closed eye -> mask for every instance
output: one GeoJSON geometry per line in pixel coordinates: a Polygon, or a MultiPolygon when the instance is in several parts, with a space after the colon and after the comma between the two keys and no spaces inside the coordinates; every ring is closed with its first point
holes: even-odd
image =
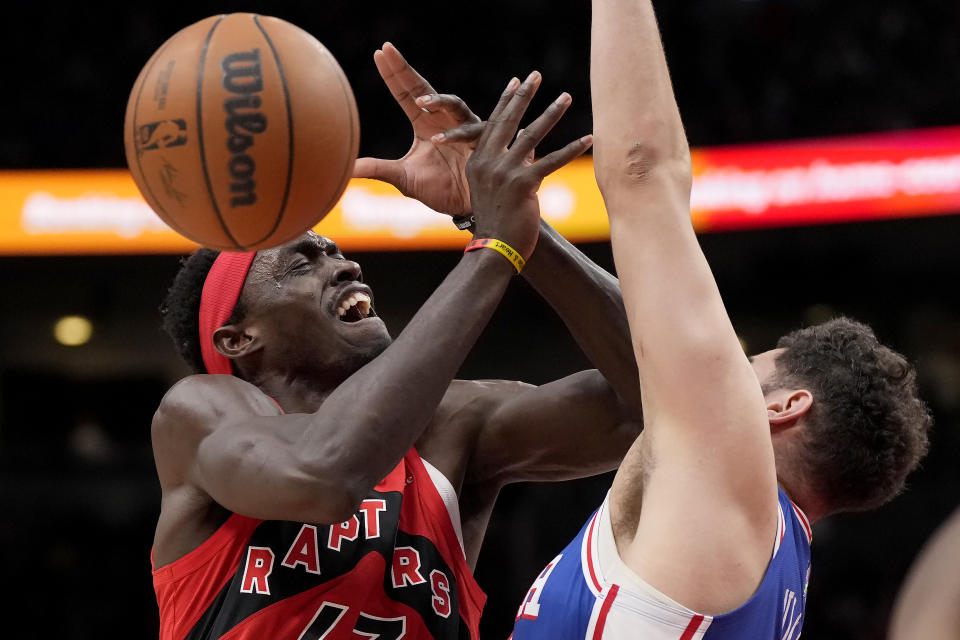
{"type": "Polygon", "coordinates": [[[304,260],[299,260],[285,269],[278,279],[278,281],[292,275],[295,276],[304,275],[308,273],[312,270],[313,265],[310,261],[304,260]]]}

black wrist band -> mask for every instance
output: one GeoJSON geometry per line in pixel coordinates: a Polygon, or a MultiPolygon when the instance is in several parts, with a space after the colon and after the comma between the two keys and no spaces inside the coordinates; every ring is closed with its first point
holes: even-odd
{"type": "Polygon", "coordinates": [[[462,216],[453,216],[452,220],[455,226],[461,231],[465,230],[474,231],[476,224],[476,220],[474,215],[466,215],[462,216]]]}

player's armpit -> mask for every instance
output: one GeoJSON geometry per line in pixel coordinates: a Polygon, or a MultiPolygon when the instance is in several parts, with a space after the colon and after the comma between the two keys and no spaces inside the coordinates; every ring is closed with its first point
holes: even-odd
{"type": "Polygon", "coordinates": [[[538,387],[519,383],[503,383],[490,391],[499,395],[479,429],[468,467],[466,482],[496,481],[502,484],[523,481],[557,481],[593,475],[615,469],[642,428],[642,419],[621,400],[597,370],[587,370],[538,387]]]}
{"type": "Polygon", "coordinates": [[[229,511],[256,518],[330,523],[342,521],[354,512],[358,499],[349,474],[337,464],[336,455],[304,457],[300,439],[308,428],[316,428],[313,414],[284,414],[272,400],[252,385],[232,376],[193,376],[178,383],[166,395],[154,417],[152,429],[154,451],[161,483],[165,492],[187,485],[195,487],[229,511]]]}

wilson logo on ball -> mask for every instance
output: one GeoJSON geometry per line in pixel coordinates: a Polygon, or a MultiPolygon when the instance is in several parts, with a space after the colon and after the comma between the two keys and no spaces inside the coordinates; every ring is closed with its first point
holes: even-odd
{"type": "Polygon", "coordinates": [[[235,194],[230,201],[231,207],[248,206],[256,203],[255,160],[246,152],[254,143],[254,136],[264,132],[267,127],[267,117],[260,112],[261,100],[257,94],[263,90],[263,80],[259,47],[250,51],[232,53],[222,58],[221,67],[224,73],[222,83],[225,90],[237,95],[224,101],[224,109],[227,115],[225,125],[230,136],[227,141],[227,149],[232,154],[228,164],[229,173],[231,177],[230,192],[235,194]]]}
{"type": "Polygon", "coordinates": [[[174,230],[197,243],[221,251],[254,251],[281,245],[313,227],[335,206],[351,177],[359,146],[358,115],[350,84],[332,54],[307,31],[278,18],[247,13],[215,14],[185,27],[165,41],[145,63],[129,95],[124,122],[124,144],[129,170],[146,202],[174,230]]]}

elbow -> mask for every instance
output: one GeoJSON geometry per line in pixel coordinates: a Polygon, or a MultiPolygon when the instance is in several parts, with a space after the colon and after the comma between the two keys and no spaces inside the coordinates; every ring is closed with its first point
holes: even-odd
{"type": "Polygon", "coordinates": [[[654,182],[665,180],[688,191],[692,186],[692,169],[690,151],[685,141],[679,143],[640,141],[620,138],[603,140],[598,138],[594,146],[594,164],[597,181],[602,193],[625,188],[643,188],[654,182]]]}
{"type": "Polygon", "coordinates": [[[345,464],[337,456],[319,456],[315,459],[298,459],[294,465],[296,477],[301,481],[297,483],[301,488],[300,502],[302,510],[308,514],[311,522],[330,524],[340,523],[350,519],[359,509],[362,503],[374,486],[363,474],[345,464]]]}
{"type": "Polygon", "coordinates": [[[358,512],[363,500],[367,496],[366,492],[342,482],[334,483],[324,479],[311,479],[300,484],[301,489],[297,505],[293,510],[301,521],[317,524],[335,524],[347,521],[358,512]]]}
{"type": "Polygon", "coordinates": [[[317,521],[324,524],[333,524],[345,522],[358,512],[366,494],[355,491],[348,487],[339,487],[327,491],[328,499],[324,500],[324,508],[317,521]]]}

